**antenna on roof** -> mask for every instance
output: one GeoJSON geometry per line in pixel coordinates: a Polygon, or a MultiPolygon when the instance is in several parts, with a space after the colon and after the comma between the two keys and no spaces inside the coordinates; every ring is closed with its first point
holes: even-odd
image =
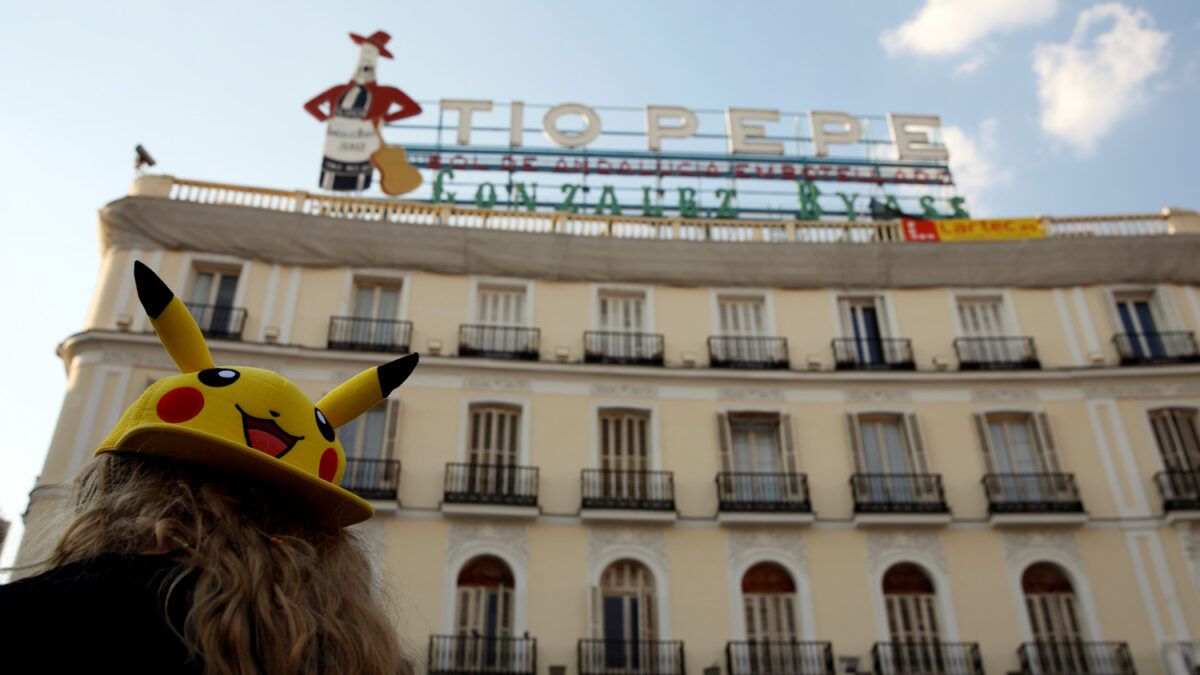
{"type": "Polygon", "coordinates": [[[138,144],[135,148],[136,155],[135,160],[135,170],[141,173],[143,165],[146,165],[152,167],[156,165],[156,162],[150,154],[144,149],[142,145],[138,144]]]}

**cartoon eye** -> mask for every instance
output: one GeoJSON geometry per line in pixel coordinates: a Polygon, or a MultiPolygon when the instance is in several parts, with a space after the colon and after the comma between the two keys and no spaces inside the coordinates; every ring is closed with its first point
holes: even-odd
{"type": "Polygon", "coordinates": [[[198,372],[197,375],[201,383],[213,387],[223,387],[231,384],[239,379],[240,375],[238,371],[227,368],[210,368],[198,372]]]}
{"type": "Polygon", "coordinates": [[[334,441],[335,437],[334,429],[333,428],[326,419],[322,412],[318,409],[314,408],[316,421],[318,427],[323,437],[330,442],[334,441]]]}

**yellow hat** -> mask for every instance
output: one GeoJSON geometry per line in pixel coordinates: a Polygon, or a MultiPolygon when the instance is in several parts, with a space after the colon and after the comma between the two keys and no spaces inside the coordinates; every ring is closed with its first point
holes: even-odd
{"type": "Polygon", "coordinates": [[[126,412],[96,452],[125,451],[160,455],[223,469],[273,485],[302,498],[317,518],[342,527],[369,519],[374,512],[369,503],[339,486],[346,469],[345,453],[334,431],[365,412],[396,389],[411,374],[420,357],[415,353],[365,371],[338,386],[315,405],[293,383],[273,372],[255,367],[215,367],[204,337],[190,312],[153,271],[138,261],[134,263],[134,274],[139,298],[162,343],[183,374],[163,378],[150,386],[126,412]]]}

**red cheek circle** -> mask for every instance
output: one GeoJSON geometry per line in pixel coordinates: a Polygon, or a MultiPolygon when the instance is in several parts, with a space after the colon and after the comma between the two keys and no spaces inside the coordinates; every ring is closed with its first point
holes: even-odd
{"type": "Polygon", "coordinates": [[[319,469],[318,473],[320,478],[329,482],[334,481],[338,467],[338,456],[336,450],[332,448],[327,448],[324,452],[320,460],[319,469]]]}
{"type": "Polygon", "coordinates": [[[184,422],[196,416],[204,407],[204,398],[200,391],[191,387],[180,387],[168,392],[161,398],[156,407],[157,416],[164,421],[171,423],[179,423],[184,422]]]}

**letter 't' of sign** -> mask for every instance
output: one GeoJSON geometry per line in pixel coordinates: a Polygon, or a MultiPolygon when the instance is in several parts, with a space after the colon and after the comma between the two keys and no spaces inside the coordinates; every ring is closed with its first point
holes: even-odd
{"type": "Polygon", "coordinates": [[[459,114],[457,129],[457,144],[462,145],[469,145],[473,111],[490,112],[492,109],[492,100],[461,100],[441,99],[440,104],[441,110],[457,110],[459,114]]]}
{"type": "Polygon", "coordinates": [[[588,144],[597,138],[602,130],[601,119],[594,109],[581,104],[568,103],[552,107],[545,114],[542,127],[544,135],[552,142],[567,147],[580,147],[588,144]],[[575,133],[566,133],[557,128],[557,119],[570,114],[575,114],[585,118],[586,126],[582,131],[575,133]]]}
{"type": "Polygon", "coordinates": [[[778,122],[780,118],[779,110],[726,108],[726,123],[730,152],[736,154],[761,154],[784,155],[784,147],[782,142],[774,141],[765,142],[746,140],[752,138],[762,138],[766,136],[765,130],[761,125],[747,124],[747,120],[778,122]]]}
{"type": "Polygon", "coordinates": [[[671,106],[646,106],[646,130],[648,149],[656,152],[661,150],[661,138],[688,138],[695,134],[699,126],[698,118],[695,113],[685,107],[671,106]],[[680,125],[664,126],[660,123],[665,119],[679,120],[680,125]]]}
{"type": "Polygon", "coordinates": [[[920,115],[904,115],[888,113],[887,117],[891,131],[892,140],[895,145],[898,160],[923,160],[948,161],[948,152],[946,148],[933,146],[931,138],[926,130],[911,130],[911,126],[940,129],[940,120],[938,116],[920,115]]]}
{"type": "Polygon", "coordinates": [[[828,144],[842,144],[851,145],[861,141],[862,129],[860,121],[855,117],[845,113],[818,111],[810,111],[808,113],[815,155],[819,157],[828,156],[828,144]],[[828,125],[837,125],[843,128],[839,131],[832,131],[827,128],[828,125]]]}

